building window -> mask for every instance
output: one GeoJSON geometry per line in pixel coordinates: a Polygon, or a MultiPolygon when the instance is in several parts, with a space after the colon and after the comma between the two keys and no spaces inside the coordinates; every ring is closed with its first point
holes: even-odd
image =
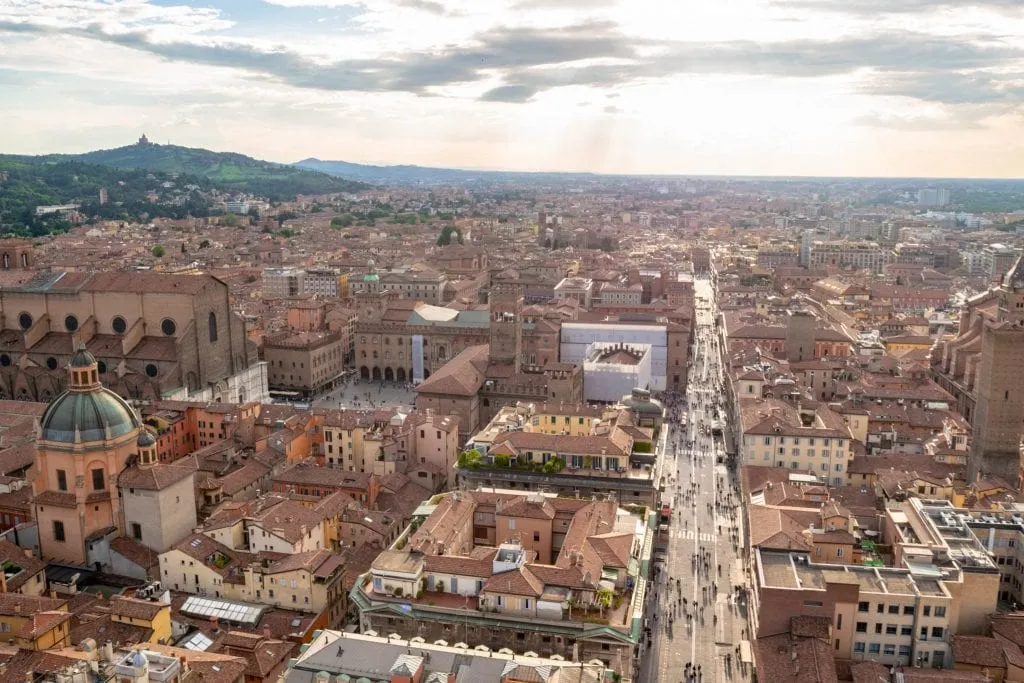
{"type": "Polygon", "coordinates": [[[867,633],[867,622],[856,622],[855,631],[859,633],[867,633]]]}
{"type": "Polygon", "coordinates": [[[104,470],[100,468],[91,470],[93,489],[96,491],[100,491],[105,489],[105,483],[104,470]]]}
{"type": "Polygon", "coordinates": [[[58,520],[54,520],[53,525],[53,532],[54,540],[60,542],[65,542],[65,531],[63,522],[58,520]]]}
{"type": "Polygon", "coordinates": [[[56,471],[57,479],[57,486],[59,491],[68,491],[67,480],[67,475],[65,470],[59,469],[56,471]]]}
{"type": "Polygon", "coordinates": [[[858,612],[862,612],[865,613],[869,611],[869,603],[865,601],[866,602],[859,602],[858,605],[858,612]]]}
{"type": "Polygon", "coordinates": [[[117,334],[124,334],[127,328],[127,324],[125,318],[120,316],[116,316],[112,319],[111,323],[113,331],[117,334]]]}
{"type": "Polygon", "coordinates": [[[131,527],[132,538],[138,541],[142,541],[142,529],[140,523],[132,522],[131,527]]]}
{"type": "Polygon", "coordinates": [[[855,642],[854,645],[854,652],[859,653],[863,653],[865,650],[865,642],[855,642]]]}
{"type": "Polygon", "coordinates": [[[210,312],[208,318],[208,324],[209,338],[211,343],[216,342],[218,338],[217,325],[217,321],[216,316],[214,312],[210,312]]]}
{"type": "Polygon", "coordinates": [[[935,606],[935,617],[944,617],[946,614],[946,606],[935,606]]]}
{"type": "Polygon", "coordinates": [[[870,654],[880,654],[880,644],[876,643],[871,643],[868,650],[870,654]]]}

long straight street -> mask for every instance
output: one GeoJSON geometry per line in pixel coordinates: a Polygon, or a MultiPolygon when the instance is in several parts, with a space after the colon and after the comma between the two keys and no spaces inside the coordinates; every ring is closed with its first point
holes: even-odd
{"type": "Polygon", "coordinates": [[[667,397],[666,446],[662,501],[672,507],[664,560],[655,564],[647,612],[650,644],[642,659],[638,680],[647,683],[749,681],[750,668],[740,664],[741,642],[747,638],[743,589],[745,578],[742,562],[742,519],[737,473],[729,468],[721,431],[726,416],[713,284],[702,277],[694,282],[697,301],[692,363],[686,397],[667,397]]]}

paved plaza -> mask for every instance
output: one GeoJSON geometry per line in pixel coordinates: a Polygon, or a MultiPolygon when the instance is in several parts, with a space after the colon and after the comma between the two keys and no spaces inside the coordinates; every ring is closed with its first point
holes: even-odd
{"type": "Polygon", "coordinates": [[[313,401],[313,407],[324,408],[363,410],[396,407],[407,412],[413,408],[415,393],[410,385],[392,381],[354,379],[313,401]]]}

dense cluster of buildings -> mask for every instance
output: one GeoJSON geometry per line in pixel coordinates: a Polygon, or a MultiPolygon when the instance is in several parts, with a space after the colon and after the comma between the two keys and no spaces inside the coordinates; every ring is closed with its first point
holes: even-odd
{"type": "Polygon", "coordinates": [[[522,193],[501,188],[377,188],[357,195],[304,197],[274,207],[245,197],[224,206],[239,216],[133,225],[99,221],[36,242],[0,240],[0,634],[3,679],[48,681],[473,681],[583,683],[633,680],[645,651],[652,572],[668,526],[663,394],[679,395],[689,384],[695,319],[695,277],[714,282],[727,389],[708,421],[727,440],[722,465],[741,472],[743,562],[724,570],[741,591],[748,628],[736,654],[766,681],[907,680],[927,668],[933,681],[1024,681],[1024,511],[1020,442],[1024,392],[1024,266],[1012,227],[1016,216],[956,214],[944,186],[905,193],[895,206],[868,205],[864,189],[840,184],[823,193],[728,181],[609,181],[569,192],[541,185],[522,193]]]}

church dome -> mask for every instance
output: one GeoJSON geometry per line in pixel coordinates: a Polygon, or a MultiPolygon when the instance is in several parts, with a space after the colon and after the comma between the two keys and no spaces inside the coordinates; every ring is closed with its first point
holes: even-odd
{"type": "Polygon", "coordinates": [[[139,428],[139,421],[133,409],[117,394],[104,388],[98,379],[97,360],[84,346],[77,349],[68,366],[69,380],[68,389],[57,397],[47,408],[41,419],[41,439],[48,441],[66,443],[77,443],[101,441],[123,436],[139,428]]]}
{"type": "Polygon", "coordinates": [[[92,391],[65,391],[49,405],[41,420],[41,439],[54,442],[75,443],[98,441],[120,437],[139,428],[139,421],[133,409],[117,394],[104,388],[92,391]]]}

